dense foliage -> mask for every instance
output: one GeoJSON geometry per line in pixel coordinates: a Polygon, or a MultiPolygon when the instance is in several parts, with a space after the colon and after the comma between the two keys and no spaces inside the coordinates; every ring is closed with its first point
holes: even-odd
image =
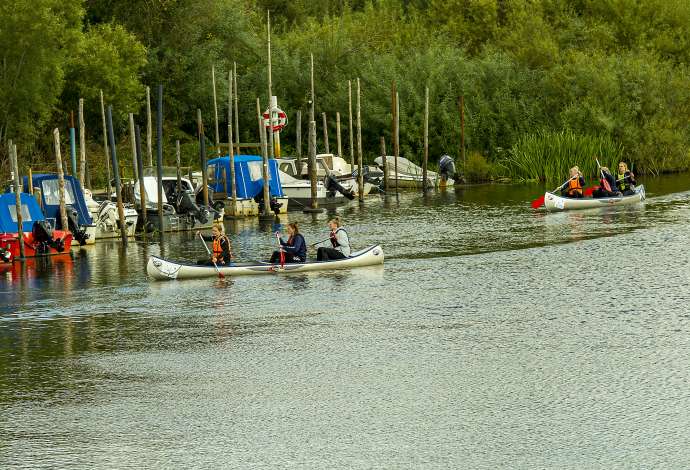
{"type": "MultiPolygon", "coordinates": [[[[314,54],[318,149],[323,151],[321,112],[328,115],[330,148],[335,149],[335,112],[341,114],[344,154],[349,155],[348,122],[348,81],[359,79],[362,93],[362,135],[366,161],[378,154],[380,136],[384,136],[391,152],[391,85],[395,81],[400,97],[401,153],[418,162],[423,154],[424,87],[431,88],[430,155],[434,161],[444,152],[460,158],[459,95],[464,95],[466,153],[480,173],[524,179],[556,179],[569,164],[591,165],[590,147],[603,143],[634,165],[638,172],[686,171],[690,164],[690,4],[685,0],[394,0],[364,1],[184,0],[7,0],[0,3],[0,159],[6,169],[6,140],[14,139],[25,164],[51,160],[51,129],[58,126],[66,136],[67,114],[76,109],[78,98],[85,98],[90,167],[96,171],[102,162],[99,93],[103,90],[107,104],[113,105],[122,142],[127,139],[126,114],[132,111],[145,129],[145,87],[164,84],[166,151],[175,139],[181,139],[187,163],[195,159],[196,108],[202,109],[210,142],[214,139],[211,70],[215,64],[222,141],[226,139],[227,81],[233,62],[237,62],[240,103],[240,133],[242,142],[257,142],[256,99],[267,105],[266,48],[266,8],[272,11],[273,92],[291,120],[281,137],[284,152],[295,152],[296,110],[302,110],[302,142],[306,142],[306,122],[309,108],[310,54],[314,54]]],[[[173,161],[173,152],[166,152],[166,160],[173,161]]]]}

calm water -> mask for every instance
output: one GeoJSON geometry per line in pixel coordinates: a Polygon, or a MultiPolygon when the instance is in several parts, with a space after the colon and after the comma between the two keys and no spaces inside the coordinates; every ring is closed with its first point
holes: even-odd
{"type": "MultiPolygon", "coordinates": [[[[380,241],[386,254],[385,267],[299,275],[152,283],[143,270],[149,253],[190,261],[204,256],[203,246],[190,235],[171,235],[163,244],[134,242],[125,251],[116,243],[100,243],[63,256],[0,271],[0,467],[5,468],[487,468],[690,468],[690,203],[690,177],[647,178],[648,199],[643,206],[554,214],[531,211],[528,202],[541,194],[539,187],[481,186],[423,197],[410,193],[386,200],[377,197],[339,209],[357,248],[380,241]]],[[[266,257],[274,247],[276,225],[251,220],[225,223],[238,255],[245,260],[266,257]]],[[[309,243],[325,238],[327,215],[295,214],[309,243]]]]}

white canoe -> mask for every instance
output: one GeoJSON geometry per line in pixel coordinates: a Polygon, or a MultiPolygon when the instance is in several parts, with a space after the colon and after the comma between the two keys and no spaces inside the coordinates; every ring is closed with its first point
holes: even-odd
{"type": "Polygon", "coordinates": [[[565,198],[549,192],[545,193],[544,200],[544,204],[547,210],[552,211],[572,210],[609,207],[621,205],[627,205],[637,203],[645,200],[645,192],[644,185],[640,185],[635,188],[635,195],[601,198],[565,198]]]}
{"type": "MultiPolygon", "coordinates": [[[[219,266],[220,272],[225,276],[257,275],[264,274],[298,273],[378,265],[384,263],[384,254],[380,245],[375,245],[354,253],[349,257],[344,259],[328,261],[315,261],[303,263],[286,263],[283,267],[266,262],[244,263],[234,263],[230,266],[219,266]]],[[[193,279],[218,276],[215,267],[173,262],[151,255],[147,264],[147,275],[155,280],[184,279],[193,279]]]]}

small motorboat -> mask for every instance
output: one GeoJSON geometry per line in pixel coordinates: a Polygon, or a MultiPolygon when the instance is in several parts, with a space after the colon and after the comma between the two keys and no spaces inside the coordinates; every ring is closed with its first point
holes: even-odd
{"type": "Polygon", "coordinates": [[[548,211],[556,211],[586,209],[608,207],[623,205],[628,205],[640,202],[645,200],[645,189],[643,184],[635,188],[635,193],[631,195],[625,196],[598,198],[572,198],[562,197],[549,192],[545,193],[544,198],[544,205],[548,211]]]}
{"type": "MultiPolygon", "coordinates": [[[[338,260],[320,261],[311,261],[303,263],[291,263],[282,265],[265,262],[243,263],[234,263],[230,266],[218,266],[219,272],[228,277],[234,276],[291,273],[299,273],[369,266],[384,264],[384,254],[380,245],[374,245],[365,249],[352,253],[350,257],[338,260]]],[[[147,265],[147,273],[149,277],[155,280],[186,279],[194,279],[219,276],[214,266],[199,265],[182,263],[171,261],[155,256],[150,256],[147,265]]]]}

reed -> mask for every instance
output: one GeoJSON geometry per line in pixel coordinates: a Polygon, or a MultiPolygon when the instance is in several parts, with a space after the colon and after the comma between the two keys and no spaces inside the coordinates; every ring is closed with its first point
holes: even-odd
{"type": "Polygon", "coordinates": [[[568,130],[558,132],[554,131],[543,130],[532,134],[523,135],[513,147],[507,152],[507,156],[499,160],[498,165],[507,176],[518,181],[540,181],[553,182],[560,181],[567,177],[571,167],[578,166],[582,174],[586,177],[597,179],[599,173],[596,158],[603,165],[615,170],[618,161],[625,160],[623,146],[607,136],[585,135],[577,134],[568,130]]]}

